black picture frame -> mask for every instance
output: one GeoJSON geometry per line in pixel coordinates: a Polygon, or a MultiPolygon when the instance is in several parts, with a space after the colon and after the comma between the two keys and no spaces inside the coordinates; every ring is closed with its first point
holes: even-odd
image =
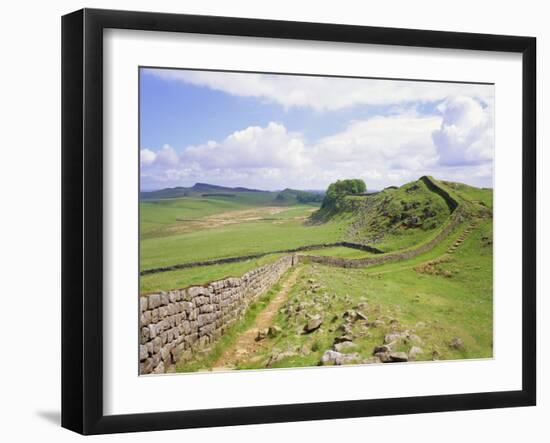
{"type": "Polygon", "coordinates": [[[527,37],[432,31],[207,16],[83,9],[64,16],[62,20],[62,426],[82,434],[96,434],[342,418],[525,406],[536,405],[536,38],[527,37]],[[522,116],[523,197],[522,272],[522,390],[511,391],[298,404],[290,404],[106,416],[103,411],[103,301],[102,296],[103,270],[103,110],[103,31],[109,28],[308,40],[433,48],[446,48],[517,53],[522,54],[523,79],[522,116]]]}

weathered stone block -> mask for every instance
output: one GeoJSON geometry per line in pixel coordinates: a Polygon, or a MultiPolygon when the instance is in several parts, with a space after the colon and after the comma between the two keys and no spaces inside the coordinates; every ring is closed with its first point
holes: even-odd
{"type": "Polygon", "coordinates": [[[144,297],[140,297],[140,312],[143,312],[147,310],[148,308],[148,298],[143,296],[144,297]]]}
{"type": "Polygon", "coordinates": [[[213,305],[209,304],[205,304],[201,306],[199,311],[201,312],[199,313],[210,313],[214,311],[214,309],[213,305]]]}
{"type": "Polygon", "coordinates": [[[146,346],[144,345],[140,345],[139,348],[139,357],[140,361],[145,361],[148,357],[148,351],[146,346]]]}
{"type": "Polygon", "coordinates": [[[143,344],[147,343],[149,341],[150,337],[150,331],[148,327],[142,327],[141,330],[140,343],[143,344]]]}
{"type": "Polygon", "coordinates": [[[165,306],[169,304],[170,301],[169,298],[168,294],[164,292],[163,291],[160,295],[161,300],[161,304],[165,306]]]}
{"type": "Polygon", "coordinates": [[[159,320],[159,312],[158,308],[155,308],[155,309],[151,311],[151,322],[153,323],[157,323],[159,320]]]}
{"type": "Polygon", "coordinates": [[[159,317],[160,319],[164,319],[168,314],[168,308],[165,306],[160,306],[158,312],[159,310],[159,317]]]}
{"type": "Polygon", "coordinates": [[[187,288],[187,293],[190,297],[194,299],[196,297],[204,294],[208,294],[208,290],[205,288],[201,286],[195,286],[193,287],[187,288]]]}
{"type": "Polygon", "coordinates": [[[163,347],[162,346],[160,353],[162,361],[168,364],[172,363],[171,362],[171,348],[167,345],[163,347]]]}
{"type": "Polygon", "coordinates": [[[148,359],[141,363],[140,364],[140,374],[145,375],[145,374],[149,374],[152,372],[153,368],[153,360],[150,358],[148,358],[148,359]]]}
{"type": "Polygon", "coordinates": [[[148,296],[148,309],[150,309],[151,310],[156,308],[161,305],[161,299],[160,294],[152,294],[148,296]]]}
{"type": "Polygon", "coordinates": [[[148,326],[151,322],[151,317],[152,319],[151,312],[152,311],[144,311],[140,316],[140,325],[143,327],[148,326]]]}
{"type": "Polygon", "coordinates": [[[163,362],[161,361],[155,368],[153,371],[154,374],[158,374],[165,373],[165,367],[163,362]]]}
{"type": "Polygon", "coordinates": [[[149,334],[150,339],[154,339],[157,335],[157,325],[153,323],[148,326],[149,334]]]}
{"type": "Polygon", "coordinates": [[[162,347],[162,341],[160,337],[155,337],[152,341],[153,350],[153,354],[158,354],[156,353],[160,352],[160,348],[162,347]]]}
{"type": "Polygon", "coordinates": [[[168,316],[169,315],[174,315],[176,312],[176,305],[174,303],[170,303],[167,307],[168,316]]]}
{"type": "Polygon", "coordinates": [[[169,299],[170,303],[174,303],[180,301],[181,299],[181,295],[179,290],[174,290],[176,291],[170,291],[168,294],[169,299]]]}
{"type": "Polygon", "coordinates": [[[153,355],[151,358],[153,365],[153,367],[156,367],[160,362],[161,361],[160,356],[160,352],[158,353],[153,355]]]}

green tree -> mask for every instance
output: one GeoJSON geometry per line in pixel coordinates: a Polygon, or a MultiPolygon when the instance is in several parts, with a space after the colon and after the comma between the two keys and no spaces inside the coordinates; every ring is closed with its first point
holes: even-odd
{"type": "Polygon", "coordinates": [[[364,181],[360,179],[346,179],[344,180],[338,180],[335,182],[330,184],[323,200],[321,208],[333,209],[332,208],[338,209],[343,199],[346,195],[361,194],[365,193],[367,188],[364,181]]]}

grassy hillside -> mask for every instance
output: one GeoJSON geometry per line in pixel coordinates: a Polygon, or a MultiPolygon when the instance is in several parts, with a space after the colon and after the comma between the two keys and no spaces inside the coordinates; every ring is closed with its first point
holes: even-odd
{"type": "MultiPolygon", "coordinates": [[[[430,190],[421,179],[396,188],[389,188],[371,195],[346,195],[338,205],[338,210],[329,212],[319,209],[319,203],[298,203],[296,191],[289,189],[276,193],[238,188],[221,188],[198,184],[192,192],[199,193],[210,192],[207,197],[192,196],[158,200],[144,200],[140,202],[141,239],[140,248],[140,270],[183,263],[270,252],[310,245],[345,240],[373,245],[386,252],[409,248],[434,237],[449,219],[450,209],[441,196],[430,190]]],[[[259,262],[252,260],[239,264],[218,265],[199,270],[195,268],[156,275],[142,278],[142,291],[177,287],[187,282],[191,284],[229,276],[237,276],[254,267],[259,262]]],[[[447,189],[466,204],[489,211],[492,206],[492,191],[449,182],[441,182],[447,189]]],[[[347,248],[330,248],[324,250],[310,251],[306,254],[354,258],[364,257],[367,253],[347,248]]],[[[262,258],[262,262],[271,260],[272,256],[262,258]]]]}
{"type": "MultiPolygon", "coordinates": [[[[493,355],[492,250],[492,220],[487,219],[480,223],[453,254],[446,253],[448,249],[464,231],[467,222],[458,225],[447,239],[427,253],[403,262],[379,265],[368,269],[339,269],[315,264],[301,265],[301,276],[273,323],[280,333],[263,339],[257,351],[242,358],[235,369],[249,369],[317,366],[326,350],[334,349],[337,338],[346,335],[353,343],[341,353],[356,356],[355,362],[366,361],[372,358],[375,347],[383,344],[387,334],[406,334],[407,338],[392,344],[392,351],[409,353],[413,347],[417,347],[415,360],[442,360],[472,358],[489,358],[493,355]],[[322,317],[321,327],[312,333],[304,334],[303,328],[310,317],[322,317]],[[367,320],[350,321],[345,318],[348,312],[359,311],[367,320]],[[452,345],[458,338],[460,345],[452,345]]],[[[264,308],[278,289],[277,284],[272,291],[258,301],[248,313],[242,324],[238,324],[213,350],[212,354],[193,362],[178,365],[177,370],[185,372],[211,368],[217,357],[233,343],[237,335],[253,325],[255,316],[264,308]]]]}
{"type": "Polygon", "coordinates": [[[407,248],[423,241],[432,236],[434,232],[446,222],[450,215],[450,209],[442,197],[428,188],[424,181],[418,180],[406,184],[398,188],[388,188],[378,193],[367,195],[348,195],[343,198],[337,210],[328,211],[321,209],[312,215],[312,220],[323,223],[339,220],[347,224],[346,239],[358,242],[372,244],[387,252],[407,248]]]}

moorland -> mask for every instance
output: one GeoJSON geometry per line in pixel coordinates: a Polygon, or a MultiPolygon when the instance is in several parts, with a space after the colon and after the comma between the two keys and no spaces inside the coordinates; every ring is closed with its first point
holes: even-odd
{"type": "Polygon", "coordinates": [[[325,364],[347,364],[478,358],[492,357],[492,260],[492,190],[422,176],[413,182],[370,192],[361,180],[339,180],[324,190],[294,190],[266,191],[241,187],[226,187],[203,183],[140,194],[140,293],[145,294],[203,284],[229,277],[237,277],[288,254],[300,255],[299,264],[286,272],[270,290],[258,296],[241,320],[208,349],[196,354],[192,360],[176,364],[172,370],[182,371],[295,367],[325,364]]]}

